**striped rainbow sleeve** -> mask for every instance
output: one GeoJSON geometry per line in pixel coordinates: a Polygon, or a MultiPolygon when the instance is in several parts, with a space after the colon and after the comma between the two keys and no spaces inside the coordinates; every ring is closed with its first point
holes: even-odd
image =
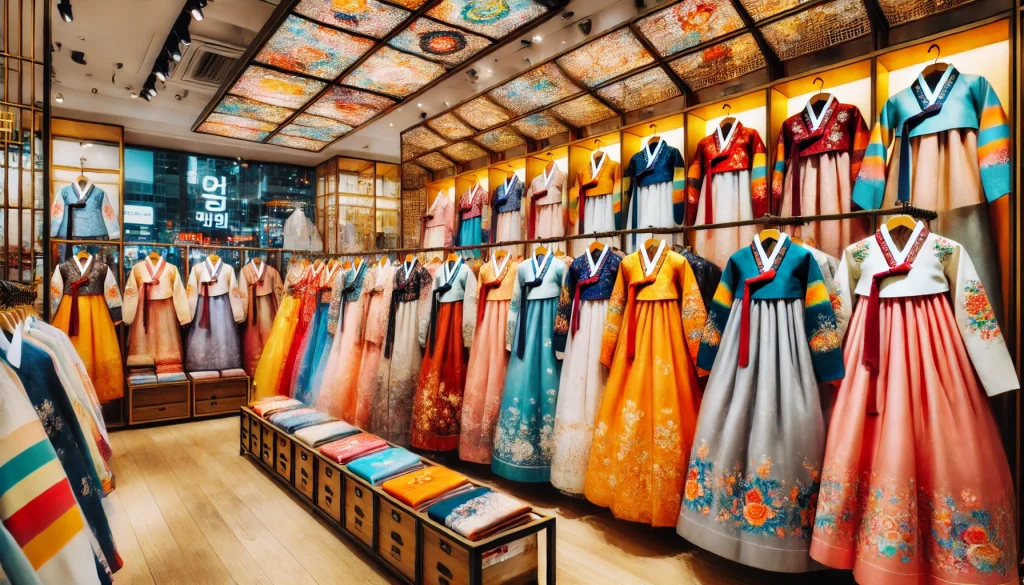
{"type": "Polygon", "coordinates": [[[850,126],[853,136],[850,170],[852,183],[856,181],[860,171],[865,156],[865,152],[870,142],[871,134],[859,109],[855,107],[852,110],[850,126]]]}
{"type": "Polygon", "coordinates": [[[684,215],[686,195],[687,179],[687,169],[681,152],[676,149],[673,165],[673,177],[672,188],[673,208],[674,222],[678,225],[683,224],[685,218],[684,215]]]}
{"type": "Polygon", "coordinates": [[[689,165],[686,177],[685,206],[685,225],[694,225],[699,205],[702,182],[701,149],[699,145],[697,150],[689,165]]]}
{"type": "Polygon", "coordinates": [[[734,277],[735,271],[732,258],[727,263],[718,286],[710,304],[697,356],[697,367],[703,370],[710,371],[714,364],[721,341],[722,334],[725,330],[734,300],[734,277]]]}
{"type": "Polygon", "coordinates": [[[763,217],[769,210],[767,175],[767,157],[766,148],[760,135],[754,130],[752,144],[753,148],[751,170],[751,201],[753,214],[755,218],[763,217]]]}
{"type": "Polygon", "coordinates": [[[1011,134],[1008,120],[997,95],[987,81],[981,78],[984,83],[983,92],[983,100],[978,137],[978,153],[981,178],[987,200],[991,202],[1009,193],[1011,176],[1010,167],[1010,138],[1011,134]]]}
{"type": "Polygon", "coordinates": [[[780,211],[784,188],[784,182],[787,159],[785,131],[783,129],[780,133],[776,151],[776,159],[772,175],[771,194],[771,203],[770,208],[772,213],[778,214],[780,211]]]}
{"type": "Polygon", "coordinates": [[[889,104],[886,104],[870,135],[870,139],[865,149],[863,158],[852,196],[853,203],[863,209],[878,209],[882,203],[885,189],[887,156],[887,150],[893,138],[893,133],[888,124],[888,117],[889,104]]]}

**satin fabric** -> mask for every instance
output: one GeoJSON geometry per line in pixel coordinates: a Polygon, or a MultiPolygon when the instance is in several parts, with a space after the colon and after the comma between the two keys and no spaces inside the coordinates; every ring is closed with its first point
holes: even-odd
{"type": "MultiPolygon", "coordinates": [[[[99,401],[104,403],[124,397],[124,378],[122,366],[122,358],[116,330],[110,316],[110,312],[104,298],[96,294],[78,297],[79,334],[70,339],[81,359],[96,390],[99,401]]],[[[68,331],[71,300],[70,296],[64,296],[52,321],[53,326],[64,331],[68,331]]]]}

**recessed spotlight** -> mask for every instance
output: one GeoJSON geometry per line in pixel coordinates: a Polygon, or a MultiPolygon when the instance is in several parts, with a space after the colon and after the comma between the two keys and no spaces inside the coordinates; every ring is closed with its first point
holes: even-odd
{"type": "Polygon", "coordinates": [[[562,40],[564,41],[561,41],[562,46],[563,45],[566,45],[567,44],[566,41],[562,40]]]}
{"type": "Polygon", "coordinates": [[[135,91],[131,91],[130,94],[129,93],[131,99],[135,99],[139,96],[138,95],[135,91]]]}
{"type": "Polygon", "coordinates": [[[489,74],[493,73],[492,69],[488,69],[485,71],[489,74]]]}
{"type": "Polygon", "coordinates": [[[423,106],[423,104],[421,103],[417,103],[417,107],[420,108],[424,107],[423,106]]]}
{"type": "Polygon", "coordinates": [[[543,41],[543,39],[541,35],[535,35],[532,37],[532,41],[535,43],[539,43],[543,41]]]}
{"type": "Polygon", "coordinates": [[[55,101],[58,103],[62,103],[64,102],[64,98],[62,94],[58,93],[55,97],[55,101]]]}
{"type": "Polygon", "coordinates": [[[393,123],[389,123],[389,127],[393,127],[394,125],[393,123]]]}
{"type": "Polygon", "coordinates": [[[450,107],[450,102],[446,101],[445,100],[444,104],[446,107],[450,107]]]}
{"type": "Polygon", "coordinates": [[[82,142],[81,145],[82,148],[86,149],[91,148],[94,146],[93,143],[89,142],[82,142]]]}

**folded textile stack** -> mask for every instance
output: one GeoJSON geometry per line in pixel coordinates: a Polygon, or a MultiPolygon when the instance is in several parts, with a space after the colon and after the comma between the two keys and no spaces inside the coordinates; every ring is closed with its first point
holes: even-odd
{"type": "Polygon", "coordinates": [[[327,422],[304,428],[294,433],[296,438],[310,447],[316,448],[331,442],[360,433],[359,429],[344,421],[336,420],[331,422],[327,422]]]}
{"type": "Polygon", "coordinates": [[[224,378],[241,377],[245,377],[247,375],[244,369],[236,368],[231,369],[223,370],[219,372],[220,376],[224,378]]]}
{"type": "Polygon", "coordinates": [[[290,398],[286,398],[282,400],[273,400],[259,401],[253,404],[252,408],[255,413],[260,416],[266,418],[275,413],[288,410],[292,410],[305,407],[306,405],[300,401],[290,398]]]}
{"type": "Polygon", "coordinates": [[[192,379],[197,380],[216,379],[221,377],[220,372],[213,370],[203,370],[201,371],[190,371],[189,375],[192,379]]]}
{"type": "Polygon", "coordinates": [[[298,408],[277,412],[267,417],[268,421],[282,430],[288,433],[293,433],[299,430],[316,425],[334,421],[334,417],[312,408],[298,408]]]}
{"type": "Polygon", "coordinates": [[[152,357],[148,356],[129,356],[127,360],[127,371],[129,383],[135,385],[156,383],[158,381],[155,363],[152,357]]]}
{"type": "Polygon", "coordinates": [[[474,487],[464,475],[442,466],[430,466],[384,482],[382,486],[383,490],[397,499],[421,512],[446,499],[474,489],[474,487]]]}
{"type": "Polygon", "coordinates": [[[344,465],[358,458],[382,451],[388,448],[387,442],[375,435],[367,433],[360,433],[327,444],[319,449],[322,454],[340,464],[344,465]]]}
{"type": "Polygon", "coordinates": [[[489,488],[477,488],[444,500],[431,507],[428,512],[430,519],[443,524],[451,530],[472,541],[480,540],[504,531],[530,522],[532,507],[503,493],[494,491],[489,488]]]}
{"type": "Polygon", "coordinates": [[[419,456],[402,448],[391,448],[353,461],[347,468],[355,475],[375,486],[391,479],[425,467],[419,456]]]}
{"type": "Polygon", "coordinates": [[[158,381],[163,382],[185,381],[187,378],[181,364],[157,364],[155,368],[158,381]]]}

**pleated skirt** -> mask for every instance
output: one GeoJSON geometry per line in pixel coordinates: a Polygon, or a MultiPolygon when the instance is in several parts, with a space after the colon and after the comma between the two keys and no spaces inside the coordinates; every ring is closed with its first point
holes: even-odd
{"type": "Polygon", "coordinates": [[[276,314],[276,303],[272,294],[256,296],[256,318],[254,324],[252,316],[248,315],[242,327],[242,348],[244,368],[247,374],[254,376],[256,368],[272,330],[276,314]]]}
{"type": "MultiPolygon", "coordinates": [[[[704,226],[708,206],[711,206],[713,223],[722,223],[754,219],[751,198],[751,182],[750,171],[745,170],[712,174],[710,183],[705,177],[703,184],[695,224],[704,226]]],[[[731,255],[739,249],[749,245],[758,230],[756,225],[700,231],[693,232],[692,240],[694,252],[718,266],[726,266],[731,255]]]]}
{"type": "Polygon", "coordinates": [[[180,326],[172,299],[143,300],[148,306],[148,328],[145,324],[141,307],[129,330],[128,349],[128,357],[145,356],[152,358],[157,366],[172,366],[181,367],[183,362],[180,326]]]}
{"type": "Polygon", "coordinates": [[[498,417],[509,359],[509,353],[505,348],[506,327],[510,300],[486,301],[483,320],[475,332],[473,345],[470,352],[462,412],[462,431],[459,448],[459,456],[461,460],[483,464],[491,463],[495,429],[498,417]]]}
{"type": "MultiPolygon", "coordinates": [[[[613,231],[617,230],[613,205],[613,194],[597,196],[585,196],[582,203],[584,207],[584,223],[582,232],[576,227],[576,233],[597,233],[613,231]]],[[[583,239],[572,240],[571,246],[572,250],[571,254],[575,257],[586,253],[589,245],[593,240],[583,239]]],[[[604,245],[618,248],[622,245],[616,237],[599,238],[604,245]]]]}
{"type": "MultiPolygon", "coordinates": [[[[80,357],[96,390],[98,400],[103,403],[124,397],[124,378],[121,353],[115,327],[112,320],[104,297],[100,295],[81,295],[78,301],[78,335],[69,338],[80,357]]],[[[51,323],[67,334],[70,324],[71,295],[64,295],[51,323]]]]}
{"type": "Polygon", "coordinates": [[[376,388],[372,398],[372,410],[370,431],[384,439],[403,446],[410,446],[410,429],[413,406],[413,399],[423,357],[423,350],[420,345],[418,335],[418,323],[417,302],[400,302],[395,312],[395,332],[391,358],[382,357],[376,382],[376,388]]]}
{"type": "Polygon", "coordinates": [[[228,293],[216,296],[206,297],[200,296],[195,318],[191,324],[187,339],[186,371],[219,371],[241,367],[241,347],[237,327],[233,316],[228,293]],[[205,311],[209,311],[209,328],[200,327],[201,320],[205,311]]]}
{"type": "Polygon", "coordinates": [[[441,226],[426,227],[423,236],[423,248],[442,248],[450,245],[447,235],[447,228],[441,224],[441,226]]]}
{"type": "Polygon", "coordinates": [[[309,339],[301,359],[294,386],[293,397],[310,406],[315,406],[318,398],[323,371],[330,350],[332,338],[328,331],[328,315],[330,303],[318,302],[310,328],[309,339]]]}
{"type": "MultiPolygon", "coordinates": [[[[522,228],[522,217],[519,210],[509,212],[497,213],[495,223],[495,242],[499,243],[509,241],[516,241],[525,239],[525,235],[522,228]]],[[[522,255],[523,245],[506,246],[503,248],[507,250],[514,256],[518,256],[522,255]]]]}
{"type": "Polygon", "coordinates": [[[433,451],[448,451],[457,449],[460,441],[461,417],[463,394],[466,381],[466,367],[467,353],[464,347],[462,333],[463,301],[440,303],[436,323],[436,339],[433,348],[428,346],[423,362],[413,402],[413,411],[411,427],[411,445],[415,448],[433,451]]]}
{"type": "Polygon", "coordinates": [[[359,405],[358,381],[361,365],[363,342],[361,333],[365,304],[360,302],[351,302],[344,305],[344,314],[335,333],[325,368],[317,402],[317,408],[325,411],[335,417],[365,429],[369,424],[369,401],[364,405],[359,405]],[[361,421],[356,413],[364,413],[361,421]]]}
{"type": "MultiPolygon", "coordinates": [[[[639,187],[637,194],[636,213],[634,218],[634,202],[623,202],[628,205],[627,221],[626,228],[631,229],[637,229],[646,227],[669,228],[676,226],[674,219],[672,182],[668,181],[639,187]]],[[[627,253],[633,253],[642,246],[645,240],[655,236],[649,233],[636,233],[625,236],[627,253]]],[[[662,234],[656,237],[671,240],[673,236],[662,234]]]]}
{"type": "MultiPolygon", "coordinates": [[[[481,244],[483,240],[482,231],[482,217],[479,216],[462,220],[459,229],[459,239],[457,243],[458,246],[476,246],[481,244]]],[[[464,257],[471,257],[475,258],[480,256],[480,250],[470,250],[461,252],[464,257]]]]}
{"type": "Polygon", "coordinates": [[[299,299],[291,295],[287,295],[276,314],[271,332],[264,347],[253,377],[254,391],[254,399],[265,398],[279,394],[278,384],[283,366],[293,340],[294,330],[297,322],[300,305],[299,299]]]}

